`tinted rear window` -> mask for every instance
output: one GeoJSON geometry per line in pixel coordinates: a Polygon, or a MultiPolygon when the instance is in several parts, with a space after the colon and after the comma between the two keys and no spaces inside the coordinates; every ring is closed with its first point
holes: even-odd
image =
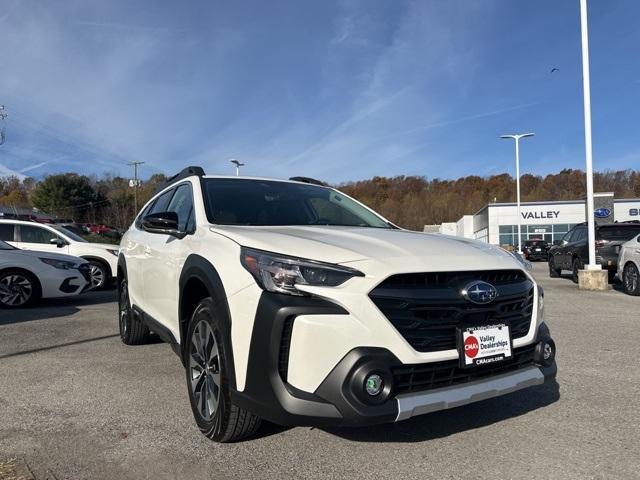
{"type": "Polygon", "coordinates": [[[619,240],[626,241],[630,240],[640,233],[640,225],[635,225],[633,226],[603,226],[598,229],[598,233],[601,238],[607,240],[619,240]]]}
{"type": "Polygon", "coordinates": [[[7,241],[14,241],[14,228],[13,224],[6,224],[0,223],[0,240],[7,241]]]}

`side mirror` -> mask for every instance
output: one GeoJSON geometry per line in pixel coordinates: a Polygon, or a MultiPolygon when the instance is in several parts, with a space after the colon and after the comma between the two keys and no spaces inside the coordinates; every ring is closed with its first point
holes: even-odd
{"type": "Polygon", "coordinates": [[[67,245],[67,241],[66,243],[62,238],[56,237],[55,238],[51,238],[50,241],[51,244],[54,244],[58,247],[56,248],[61,248],[67,245]]]}
{"type": "Polygon", "coordinates": [[[142,221],[142,228],[149,233],[153,233],[169,235],[179,238],[183,238],[187,233],[179,230],[178,221],[178,215],[174,212],[157,212],[159,213],[150,214],[145,216],[142,221]]]}

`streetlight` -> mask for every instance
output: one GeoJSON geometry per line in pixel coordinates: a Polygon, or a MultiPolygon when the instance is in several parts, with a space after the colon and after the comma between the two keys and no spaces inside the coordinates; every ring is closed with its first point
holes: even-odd
{"type": "Polygon", "coordinates": [[[246,165],[235,159],[230,159],[230,163],[235,164],[236,168],[236,176],[239,176],[239,173],[240,167],[246,165]]]}
{"type": "Polygon", "coordinates": [[[587,199],[588,248],[589,254],[589,264],[584,267],[588,270],[601,270],[601,265],[596,263],[595,252],[595,230],[594,207],[593,182],[592,151],[591,114],[590,89],[590,83],[588,41],[587,0],[580,0],[581,37],[582,53],[583,92],[585,137],[586,175],[587,199]]]}
{"type": "Polygon", "coordinates": [[[518,228],[518,253],[522,254],[521,242],[522,244],[521,228],[520,185],[519,146],[519,139],[534,136],[534,133],[526,133],[524,134],[519,134],[501,135],[501,139],[514,139],[515,141],[516,172],[517,196],[517,206],[518,228]]]}

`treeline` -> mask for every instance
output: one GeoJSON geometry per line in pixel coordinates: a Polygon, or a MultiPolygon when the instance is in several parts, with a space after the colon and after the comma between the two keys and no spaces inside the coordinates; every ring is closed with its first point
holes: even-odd
{"type": "MultiPolygon", "coordinates": [[[[508,173],[489,177],[469,176],[454,180],[430,179],[416,176],[380,177],[337,185],[341,190],[380,212],[395,223],[407,228],[421,230],[424,225],[458,220],[462,215],[474,213],[488,202],[515,202],[515,180],[508,173]]],[[[72,219],[77,222],[99,223],[122,228],[128,227],[136,213],[134,206],[134,190],[126,178],[116,176],[92,177],[68,173],[48,176],[40,181],[28,178],[22,181],[13,177],[0,179],[0,206],[9,207],[36,208],[55,217],[72,219]]],[[[579,170],[567,169],[544,177],[527,174],[521,177],[522,201],[569,200],[585,198],[585,174],[579,170]]],[[[640,198],[640,172],[628,170],[624,171],[595,173],[594,178],[594,191],[614,191],[617,198],[640,198]]],[[[138,207],[142,206],[167,178],[159,173],[138,186],[138,207]]]]}
{"type": "MultiPolygon", "coordinates": [[[[14,177],[0,178],[0,205],[6,209],[19,208],[37,209],[42,212],[57,218],[68,219],[81,223],[93,223],[109,225],[121,229],[127,228],[136,214],[135,205],[135,191],[126,178],[108,175],[101,178],[85,176],[72,173],[49,175],[39,182],[29,178],[22,181],[14,177]]],[[[156,174],[140,184],[137,190],[138,208],[149,200],[158,187],[167,180],[163,174],[156,174]]]]}
{"type": "MultiPolygon", "coordinates": [[[[340,186],[341,190],[376,210],[399,225],[409,229],[422,230],[423,225],[457,221],[462,215],[474,213],[487,203],[494,202],[514,202],[516,198],[515,179],[507,173],[488,177],[468,176],[453,180],[430,179],[414,176],[378,177],[368,180],[347,183],[340,186]]],[[[546,201],[583,199],[586,195],[586,182],[584,172],[579,170],[566,169],[556,174],[551,174],[544,177],[528,174],[521,176],[521,201],[546,201]]],[[[640,172],[627,170],[626,171],[604,172],[594,174],[594,188],[595,192],[614,191],[616,198],[640,198],[640,172]]]]}

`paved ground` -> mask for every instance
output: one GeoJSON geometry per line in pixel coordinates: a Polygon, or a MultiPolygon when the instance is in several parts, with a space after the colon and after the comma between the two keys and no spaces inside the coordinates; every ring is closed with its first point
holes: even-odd
{"type": "Polygon", "coordinates": [[[16,457],[26,462],[37,479],[216,478],[369,478],[373,479],[542,478],[640,478],[640,364],[639,360],[640,300],[615,291],[600,293],[581,293],[569,279],[548,279],[543,264],[535,264],[535,271],[545,288],[547,319],[559,348],[559,386],[540,387],[472,405],[375,428],[329,431],[305,428],[285,429],[269,425],[262,427],[259,438],[232,445],[215,445],[200,435],[191,417],[182,368],[169,347],[161,343],[129,348],[118,341],[114,292],[88,294],[79,301],[60,301],[20,312],[0,311],[0,461],[16,457]]]}

